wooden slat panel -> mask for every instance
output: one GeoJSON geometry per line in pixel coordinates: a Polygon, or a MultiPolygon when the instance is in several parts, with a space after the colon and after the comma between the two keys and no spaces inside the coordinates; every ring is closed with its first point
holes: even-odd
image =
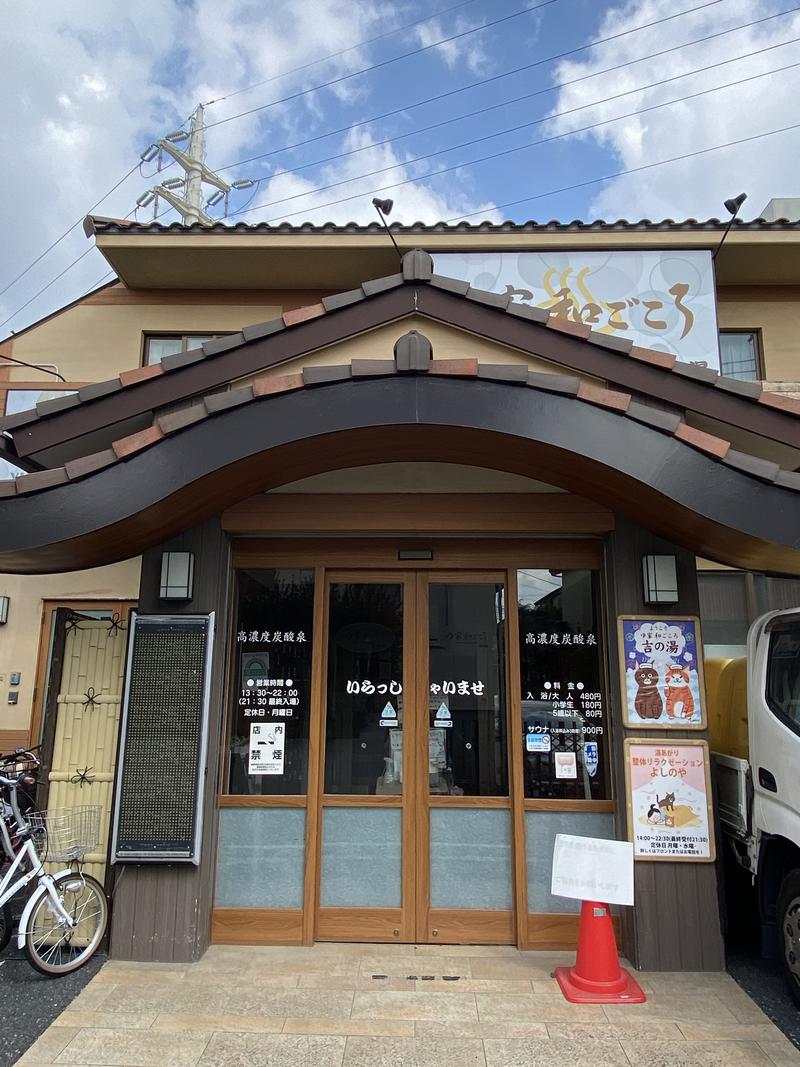
{"type": "Polygon", "coordinates": [[[546,798],[534,799],[528,799],[524,800],[524,810],[529,811],[550,811],[606,813],[614,813],[617,805],[611,800],[582,800],[578,799],[564,800],[546,798]]]}
{"type": "Polygon", "coordinates": [[[215,944],[268,945],[287,945],[302,944],[302,919],[303,913],[301,909],[260,909],[214,908],[211,917],[211,942],[215,944]]]}
{"type": "MultiPolygon", "coordinates": [[[[704,864],[636,861],[634,869],[636,907],[622,911],[623,947],[626,955],[637,967],[647,970],[718,970],[724,968],[724,952],[719,915],[717,872],[717,864],[704,864]]],[[[623,742],[625,733],[621,721],[621,701],[616,614],[653,613],[642,601],[641,557],[648,553],[676,555],[680,601],[665,614],[670,616],[698,614],[698,596],[695,557],[620,516],[615,531],[608,537],[606,559],[607,614],[605,619],[608,651],[608,680],[614,717],[611,725],[615,781],[624,784],[623,742]]],[[[616,836],[623,840],[627,837],[625,797],[618,796],[616,836]]],[[[669,729],[670,738],[698,738],[698,733],[669,729]]],[[[662,728],[649,736],[664,735],[662,728]]],[[[641,730],[631,736],[644,737],[641,730]]]]}
{"type": "Polygon", "coordinates": [[[515,539],[474,540],[469,538],[452,541],[430,538],[423,542],[384,538],[342,538],[335,540],[321,538],[265,539],[239,539],[233,543],[234,563],[236,567],[305,566],[318,566],[364,569],[384,568],[426,570],[494,567],[500,569],[514,567],[571,569],[576,568],[598,569],[603,565],[602,541],[588,537],[581,540],[515,539]],[[398,561],[398,550],[405,548],[431,548],[433,560],[398,561]]]}
{"type": "MultiPolygon", "coordinates": [[[[577,944],[579,924],[579,914],[563,914],[529,913],[527,917],[528,923],[528,948],[542,950],[573,949],[577,944]]],[[[620,922],[618,916],[611,916],[618,944],[620,935],[620,922]]]]}
{"type": "Polygon", "coordinates": [[[318,918],[317,939],[321,941],[390,942],[403,942],[403,909],[391,909],[320,908],[318,918]]]}
{"type": "Polygon", "coordinates": [[[307,806],[307,797],[288,795],[284,796],[274,795],[230,795],[226,794],[218,796],[216,805],[220,808],[262,808],[274,807],[288,808],[303,808],[307,806]]]}
{"type": "Polygon", "coordinates": [[[266,533],[279,535],[305,531],[313,533],[361,531],[388,532],[400,534],[448,533],[532,535],[565,533],[571,534],[604,533],[614,528],[613,512],[601,505],[567,493],[409,494],[376,493],[372,494],[259,494],[229,508],[222,515],[223,528],[234,534],[266,533]]]}
{"type": "Polygon", "coordinates": [[[516,940],[516,931],[513,910],[506,911],[459,909],[429,909],[428,914],[427,940],[432,943],[453,944],[514,944],[516,940]]]}
{"type": "Polygon", "coordinates": [[[140,610],[145,613],[164,609],[158,598],[161,552],[166,551],[192,551],[196,555],[194,600],[171,610],[189,614],[216,612],[209,722],[209,739],[203,813],[203,844],[199,868],[189,864],[118,864],[112,920],[111,955],[120,959],[190,962],[199,958],[208,946],[211,929],[211,899],[213,894],[217,808],[216,786],[219,781],[225,658],[228,636],[227,621],[230,575],[229,542],[214,519],[146,552],[142,564],[140,610]],[[164,903],[166,912],[157,910],[164,903]]]}

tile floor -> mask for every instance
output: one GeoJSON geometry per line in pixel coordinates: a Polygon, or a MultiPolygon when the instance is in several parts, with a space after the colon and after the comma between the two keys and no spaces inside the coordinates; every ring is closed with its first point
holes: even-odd
{"type": "Polygon", "coordinates": [[[215,945],[197,965],[181,966],[109,962],[18,1062],[23,1067],[45,1064],[104,1067],[468,1067],[784,1067],[800,1064],[800,1054],[727,974],[637,974],[649,1000],[643,1006],[574,1006],[565,1001],[550,974],[556,965],[574,962],[572,953],[523,953],[509,947],[443,946],[318,945],[313,947],[244,948],[215,945]]]}

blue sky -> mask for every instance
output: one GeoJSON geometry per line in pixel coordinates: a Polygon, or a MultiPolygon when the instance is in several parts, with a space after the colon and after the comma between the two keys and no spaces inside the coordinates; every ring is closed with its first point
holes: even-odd
{"type": "MultiPolygon", "coordinates": [[[[700,218],[723,213],[722,199],[747,190],[746,218],[756,215],[770,197],[800,195],[796,164],[800,135],[794,131],[553,195],[540,194],[797,122],[798,67],[762,76],[800,61],[800,27],[798,11],[750,27],[743,25],[798,6],[795,0],[720,0],[692,13],[705,0],[557,0],[499,24],[353,78],[357,70],[522,10],[525,0],[474,0],[435,18],[451,1],[383,3],[294,0],[267,8],[252,0],[141,0],[132,9],[94,0],[65,5],[49,0],[28,8],[0,0],[5,35],[0,47],[0,85],[5,99],[14,101],[0,135],[6,182],[1,206],[5,252],[0,265],[0,290],[126,173],[149,142],[179,126],[197,103],[238,93],[208,107],[208,163],[221,168],[253,155],[276,154],[224,172],[227,178],[258,178],[259,188],[232,196],[233,221],[370,221],[374,191],[403,182],[381,194],[395,199],[394,219],[431,222],[468,215],[472,219],[700,218]],[[334,78],[345,81],[239,119],[232,116],[334,78]],[[465,142],[537,119],[539,124],[461,148],[465,142]],[[483,81],[467,91],[415,108],[419,100],[483,81]],[[618,38],[557,61],[550,58],[613,35],[618,38]],[[355,48],[350,47],[423,18],[418,26],[355,48]],[[648,29],[634,29],[678,12],[686,13],[648,29]],[[457,117],[493,104],[502,105],[484,115],[457,117]],[[704,93],[692,100],[653,108],[691,93],[704,93]],[[342,48],[350,51],[312,66],[307,65],[342,48]],[[274,153],[314,136],[313,144],[274,153]],[[539,65],[506,77],[506,72],[534,62],[539,65]],[[651,110],[613,122],[606,121],[645,108],[651,110]],[[436,178],[433,170],[465,164],[436,178]],[[378,121],[374,116],[402,108],[398,114],[378,121]],[[538,197],[505,210],[501,204],[538,197]]],[[[79,227],[0,298],[1,337],[77,297],[104,277],[106,264],[95,250],[70,267],[89,246],[79,227]],[[63,277],[35,296],[64,269],[63,277]]],[[[100,204],[96,213],[125,216],[156,178],[146,164],[100,204]]]]}

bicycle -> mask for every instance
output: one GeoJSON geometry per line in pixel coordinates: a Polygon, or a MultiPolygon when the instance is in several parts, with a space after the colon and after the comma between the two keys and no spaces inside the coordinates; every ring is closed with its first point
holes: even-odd
{"type": "Polygon", "coordinates": [[[33,801],[24,791],[35,787],[40,762],[32,750],[18,749],[12,755],[0,756],[0,841],[9,866],[0,879],[0,952],[8,945],[12,935],[13,920],[10,901],[19,892],[36,881],[22,912],[17,933],[18,948],[23,949],[31,966],[49,978],[73,973],[92,957],[103,940],[108,922],[108,900],[100,882],[79,870],[87,852],[98,846],[101,808],[93,806],[44,812],[33,811],[33,801]],[[43,865],[48,861],[68,862],[70,866],[50,875],[43,865]]]}

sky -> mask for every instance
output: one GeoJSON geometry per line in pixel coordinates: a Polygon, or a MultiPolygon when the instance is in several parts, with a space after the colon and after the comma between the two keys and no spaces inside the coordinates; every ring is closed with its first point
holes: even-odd
{"type": "MultiPolygon", "coordinates": [[[[86,213],[152,220],[152,206],[134,212],[137,197],[180,170],[139,162],[148,145],[182,127],[197,104],[206,102],[206,162],[227,180],[254,179],[258,186],[230,194],[230,222],[375,221],[372,195],[394,199],[393,221],[707,218],[726,215],[722,200],[747,191],[743,218],[756,217],[770,198],[800,196],[800,129],[760,136],[800,122],[796,105],[800,79],[800,0],[466,0],[384,0],[289,0],[267,7],[258,0],[140,0],[133,6],[103,0],[41,0],[34,5],[1,0],[0,93],[7,104],[0,134],[2,169],[0,288],[1,339],[110,279],[107,265],[79,225],[86,213]],[[67,230],[68,235],[12,285],[8,285],[67,230]]],[[[161,202],[164,224],[179,218],[161,202]]]]}

